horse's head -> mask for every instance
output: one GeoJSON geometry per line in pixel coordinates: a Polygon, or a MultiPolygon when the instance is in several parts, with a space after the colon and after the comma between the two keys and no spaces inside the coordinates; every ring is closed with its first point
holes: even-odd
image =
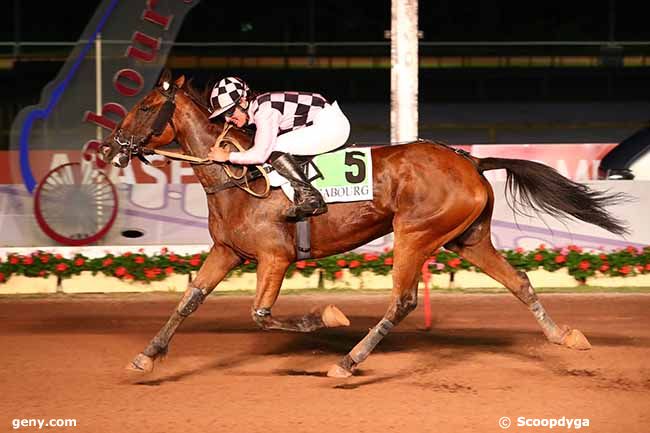
{"type": "Polygon", "coordinates": [[[154,149],[169,144],[175,139],[176,133],[172,120],[173,115],[176,108],[176,93],[184,85],[185,79],[182,75],[174,81],[171,80],[171,74],[166,71],[161,77],[155,88],[134,105],[121,122],[103,143],[100,149],[100,156],[107,162],[111,162],[115,167],[125,168],[133,157],[144,159],[145,155],[151,154],[154,149]]]}

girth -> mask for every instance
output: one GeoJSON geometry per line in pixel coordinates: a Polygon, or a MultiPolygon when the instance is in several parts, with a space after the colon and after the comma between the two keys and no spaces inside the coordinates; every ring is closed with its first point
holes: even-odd
{"type": "MultiPolygon", "coordinates": [[[[246,183],[261,178],[262,176],[261,172],[256,168],[252,168],[248,173],[245,178],[238,180],[234,179],[230,179],[222,184],[216,185],[203,185],[206,194],[213,194],[230,188],[242,186],[246,185],[246,183]]],[[[265,169],[268,174],[274,169],[271,167],[266,167],[265,169]]]]}

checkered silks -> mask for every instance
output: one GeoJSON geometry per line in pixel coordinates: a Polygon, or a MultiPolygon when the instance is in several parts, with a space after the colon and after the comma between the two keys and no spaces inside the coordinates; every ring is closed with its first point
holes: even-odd
{"type": "Polygon", "coordinates": [[[259,113],[268,110],[278,110],[282,115],[279,127],[278,135],[280,135],[302,127],[311,125],[316,114],[322,110],[327,102],[321,94],[305,92],[286,91],[284,92],[273,92],[265,93],[257,97],[252,103],[251,108],[254,117],[259,113]]]}
{"type": "Polygon", "coordinates": [[[249,88],[244,81],[236,77],[226,77],[218,82],[218,84],[212,89],[210,101],[214,111],[212,117],[216,116],[229,108],[237,102],[238,100],[249,92],[249,88]]]}

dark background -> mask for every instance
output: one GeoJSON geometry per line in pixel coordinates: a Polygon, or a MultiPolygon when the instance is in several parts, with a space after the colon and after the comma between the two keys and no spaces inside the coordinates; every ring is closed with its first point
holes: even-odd
{"type": "MultiPolygon", "coordinates": [[[[513,67],[506,65],[498,67],[421,68],[419,78],[420,121],[425,135],[460,142],[619,141],[647,120],[650,109],[650,45],[618,47],[616,41],[650,41],[645,5],[640,3],[620,0],[516,2],[502,1],[460,2],[456,0],[419,1],[419,27],[423,33],[420,54],[430,56],[586,55],[600,58],[600,65],[585,67],[513,67]],[[475,42],[569,41],[598,42],[590,46],[502,46],[430,47],[427,42],[475,42]],[[623,67],[621,60],[623,55],[647,55],[649,64],[642,67],[623,67]],[[514,123],[516,127],[493,133],[483,124],[514,123]],[[535,123],[555,123],[556,128],[521,128],[517,134],[517,126],[535,123]],[[599,124],[596,128],[574,128],[576,122],[599,124]],[[440,125],[454,123],[453,134],[440,125]],[[564,130],[556,125],[562,123],[568,125],[564,130]],[[464,124],[469,132],[460,132],[464,124]]],[[[320,48],[314,55],[388,56],[391,51],[383,33],[390,28],[390,1],[273,1],[253,6],[250,2],[220,2],[204,0],[195,6],[185,18],[177,42],[378,42],[387,44],[379,48],[349,47],[320,48]]],[[[245,68],[193,68],[176,70],[194,78],[199,86],[223,75],[240,75],[258,90],[289,89],[317,91],[348,106],[358,140],[386,137],[389,126],[390,68],[342,68],[245,68]]],[[[98,5],[99,1],[67,2],[6,0],[0,19],[0,41],[76,41],[98,5]]],[[[62,64],[56,61],[38,62],[18,58],[13,68],[0,70],[0,121],[4,136],[19,108],[37,102],[42,87],[56,76],[62,64]]],[[[194,49],[174,46],[170,54],[237,56],[276,55],[280,49],[259,48],[251,52],[244,48],[194,49]]]]}
{"type": "MultiPolygon", "coordinates": [[[[451,0],[422,1],[418,3],[422,43],[472,41],[476,42],[567,41],[603,42],[591,47],[435,47],[421,46],[420,55],[445,55],[484,56],[522,54],[548,55],[552,54],[601,55],[607,61],[607,41],[637,41],[650,40],[647,15],[638,3],[618,0],[513,2],[499,1],[462,2],[451,0]]],[[[249,3],[221,2],[205,0],[195,5],[186,18],[176,41],[181,42],[387,42],[383,33],[390,28],[391,1],[346,1],[320,0],[263,2],[253,8],[249,3]]],[[[596,68],[545,67],[539,68],[487,68],[421,69],[420,102],[438,101],[583,100],[644,100],[649,97],[648,68],[603,67],[596,68]]],[[[212,75],[239,73],[253,78],[256,87],[263,88],[287,86],[309,90],[316,88],[337,98],[380,102],[389,97],[389,70],[385,68],[362,70],[273,70],[220,71],[195,68],[188,72],[202,82],[212,75]]],[[[100,1],[67,2],[6,0],[4,13],[0,14],[0,41],[76,41],[100,1]]],[[[11,71],[2,71],[4,81],[19,80],[20,95],[31,94],[56,75],[61,65],[57,62],[23,62],[19,60],[11,71]]],[[[283,50],[265,47],[251,51],[244,48],[196,49],[174,47],[171,54],[218,55],[274,55],[283,50]]],[[[322,49],[315,54],[390,55],[387,46],[383,48],[361,47],[322,49]]],[[[650,53],[650,45],[615,51],[616,56],[650,53]]],[[[14,86],[3,86],[0,97],[16,97],[14,86]]],[[[621,57],[611,57],[613,64],[621,57]]]]}
{"type": "MultiPolygon", "coordinates": [[[[421,0],[419,4],[420,28],[424,33],[423,41],[565,41],[648,40],[648,12],[643,3],[619,0],[563,1],[550,0],[533,2],[492,0],[483,0],[479,2],[462,2],[455,0],[421,0]]],[[[360,1],[308,0],[300,2],[279,0],[255,5],[249,2],[221,2],[204,0],[195,6],[187,17],[178,41],[369,41],[384,40],[384,30],[390,29],[390,0],[360,1]]],[[[0,18],[0,41],[11,41],[18,37],[24,41],[75,40],[97,7],[99,1],[62,2],[35,0],[5,0],[0,18]]]]}

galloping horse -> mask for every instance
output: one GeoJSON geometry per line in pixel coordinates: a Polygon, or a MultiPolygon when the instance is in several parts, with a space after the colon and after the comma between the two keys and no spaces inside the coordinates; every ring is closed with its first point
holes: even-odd
{"type": "MultiPolygon", "coordinates": [[[[591,345],[580,331],[556,324],[542,305],[525,273],[516,271],[491,243],[491,218],[495,199],[491,186],[482,173],[488,170],[503,169],[507,171],[506,190],[511,194],[513,211],[525,207],[560,217],[569,215],[618,234],[627,232],[623,223],[609,215],[605,208],[619,201],[622,197],[599,192],[566,179],[549,166],[525,160],[494,158],[476,158],[437,143],[420,140],[406,144],[372,148],[373,201],[331,204],[327,213],[311,218],[312,257],[319,258],[351,250],[394,231],[393,288],[386,314],[351,351],[329,370],[328,377],[349,377],[392,328],[398,324],[416,307],[419,272],[427,258],[440,246],[456,252],[506,287],[527,306],[550,342],[578,349],[588,349],[591,345]]],[[[257,261],[257,285],[251,313],[254,321],[262,328],[309,332],[320,328],[348,324],[346,317],[335,308],[326,315],[313,312],[301,317],[280,320],[271,314],[288,267],[297,260],[295,246],[295,223],[284,219],[283,214],[290,202],[280,190],[274,189],[266,199],[255,198],[238,188],[217,188],[229,181],[222,164],[194,165],[194,172],[206,191],[209,211],[209,231],[214,243],[206,259],[167,322],[147,346],[130,364],[130,368],[146,372],[153,370],[154,360],[167,352],[170,341],[180,324],[195,311],[229,271],[247,259],[257,261]]],[[[137,103],[105,141],[105,159],[115,155],[117,144],[129,144],[135,155],[177,141],[186,154],[204,158],[224,127],[223,121],[209,122],[206,103],[182,75],[173,82],[164,74],[157,86],[137,103]]],[[[250,146],[251,135],[233,128],[226,136],[250,146]]]]}

